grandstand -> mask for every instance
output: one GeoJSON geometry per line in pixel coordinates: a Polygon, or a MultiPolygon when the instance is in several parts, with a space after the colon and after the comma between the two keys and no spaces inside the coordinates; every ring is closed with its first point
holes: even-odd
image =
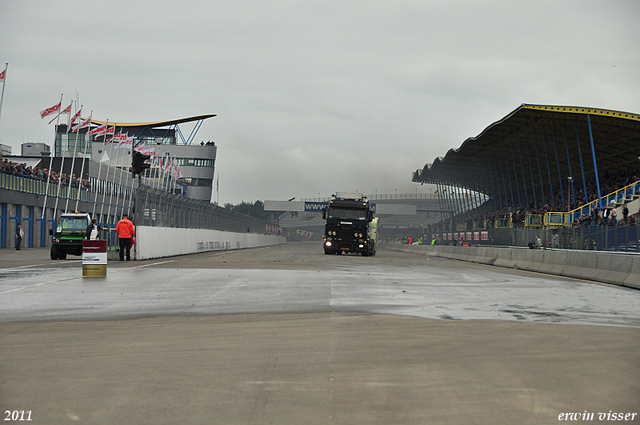
{"type": "Polygon", "coordinates": [[[486,243],[526,245],[533,233],[544,234],[545,245],[560,248],[579,248],[627,250],[637,247],[636,217],[640,208],[640,116],[636,114],[593,108],[533,105],[523,104],[504,118],[486,128],[479,136],[467,139],[460,148],[454,149],[414,173],[413,182],[436,184],[443,204],[456,212],[453,222],[443,220],[429,228],[431,233],[446,241],[471,238],[486,243]],[[486,203],[479,195],[487,195],[486,203]],[[523,231],[511,231],[517,227],[523,231]]]}

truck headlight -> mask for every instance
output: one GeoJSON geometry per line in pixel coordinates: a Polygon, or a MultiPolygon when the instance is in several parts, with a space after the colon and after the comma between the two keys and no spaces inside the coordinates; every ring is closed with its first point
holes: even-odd
{"type": "Polygon", "coordinates": [[[332,242],[330,241],[326,241],[325,244],[325,246],[330,247],[332,246],[332,242]]]}

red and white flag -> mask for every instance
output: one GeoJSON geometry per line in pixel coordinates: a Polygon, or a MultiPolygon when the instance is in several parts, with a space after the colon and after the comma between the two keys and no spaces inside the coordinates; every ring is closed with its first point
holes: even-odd
{"type": "Polygon", "coordinates": [[[79,119],[81,115],[82,109],[81,109],[76,112],[71,119],[70,123],[67,129],[67,134],[69,130],[69,129],[74,126],[75,121],[79,119]]]}
{"type": "Polygon", "coordinates": [[[42,119],[45,117],[55,113],[59,111],[61,106],[61,102],[57,104],[40,112],[41,117],[42,119]]]}
{"type": "Polygon", "coordinates": [[[120,141],[116,148],[129,148],[132,146],[133,138],[134,137],[126,137],[126,138],[120,141]]]}
{"type": "Polygon", "coordinates": [[[70,114],[71,112],[72,105],[73,103],[70,104],[70,105],[54,117],[49,123],[50,124],[55,120],[61,115],[66,114],[70,114]]]}
{"type": "Polygon", "coordinates": [[[75,126],[72,129],[73,132],[77,132],[79,129],[86,128],[90,127],[92,118],[91,119],[91,115],[87,120],[84,121],[79,123],[75,126]]]}
{"type": "Polygon", "coordinates": [[[128,135],[126,134],[128,133],[122,133],[122,131],[120,131],[112,137],[108,139],[109,142],[113,141],[114,142],[120,142],[126,140],[128,135]]]}
{"type": "Polygon", "coordinates": [[[72,105],[73,103],[70,104],[70,105],[61,112],[60,111],[60,115],[65,114],[70,114],[71,112],[72,105]]]}
{"type": "Polygon", "coordinates": [[[87,131],[87,135],[94,135],[97,137],[103,134],[106,130],[107,125],[105,124],[104,124],[95,128],[88,132],[87,131]]]}
{"type": "Polygon", "coordinates": [[[110,127],[106,128],[105,132],[99,136],[105,136],[105,145],[109,143],[113,137],[107,139],[106,136],[111,135],[113,136],[115,133],[115,126],[110,127]]]}
{"type": "Polygon", "coordinates": [[[6,79],[6,75],[8,64],[6,68],[5,69],[5,70],[0,73],[0,83],[4,84],[6,79]]]}

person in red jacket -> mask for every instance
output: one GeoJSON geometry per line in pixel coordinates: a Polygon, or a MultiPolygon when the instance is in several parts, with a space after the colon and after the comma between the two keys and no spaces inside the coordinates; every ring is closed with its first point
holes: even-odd
{"type": "Polygon", "coordinates": [[[123,218],[119,221],[116,227],[116,232],[119,237],[119,257],[120,261],[124,261],[125,257],[125,249],[126,251],[126,260],[129,261],[131,260],[130,255],[131,243],[132,239],[135,234],[135,229],[133,224],[128,218],[128,214],[123,214],[123,218]]]}

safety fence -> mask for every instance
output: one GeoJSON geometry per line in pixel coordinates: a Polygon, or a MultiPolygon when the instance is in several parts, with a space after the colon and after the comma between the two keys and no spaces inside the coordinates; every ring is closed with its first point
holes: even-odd
{"type": "Polygon", "coordinates": [[[558,249],[591,250],[622,252],[640,252],[640,227],[636,226],[577,226],[573,227],[543,228],[538,229],[530,228],[502,228],[482,230],[447,232],[434,233],[428,237],[435,236],[438,244],[451,245],[489,245],[527,247],[530,243],[535,244],[539,238],[542,248],[558,249]]]}
{"type": "Polygon", "coordinates": [[[192,199],[143,185],[136,189],[134,214],[136,225],[154,227],[187,228],[218,230],[240,233],[254,233],[265,234],[278,232],[278,226],[261,219],[230,211],[205,201],[192,199]]]}
{"type": "Polygon", "coordinates": [[[65,199],[78,200],[84,202],[88,202],[90,198],[90,191],[87,189],[80,189],[72,187],[64,186],[32,178],[14,175],[0,172],[0,189],[4,189],[38,195],[46,195],[54,199],[56,198],[65,199]]]}

